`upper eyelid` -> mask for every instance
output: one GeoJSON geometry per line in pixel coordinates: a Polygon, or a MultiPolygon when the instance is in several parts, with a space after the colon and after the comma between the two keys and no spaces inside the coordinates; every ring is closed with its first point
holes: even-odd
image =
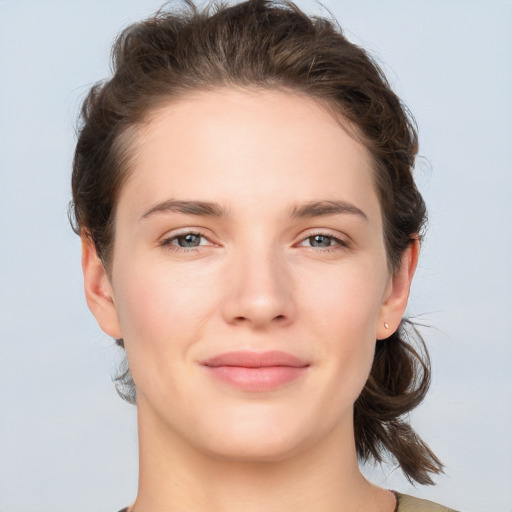
{"type": "Polygon", "coordinates": [[[298,241],[302,241],[312,236],[321,235],[332,238],[342,241],[346,242],[350,241],[350,237],[344,233],[326,228],[322,229],[323,228],[312,228],[302,233],[297,238],[298,241]]]}
{"type": "MultiPolygon", "coordinates": [[[[317,234],[312,234],[306,237],[301,239],[298,243],[294,244],[299,246],[304,247],[302,244],[307,241],[307,240],[316,236],[324,236],[334,241],[334,247],[338,246],[343,247],[347,247],[349,246],[349,242],[341,237],[339,237],[331,235],[324,233],[315,233],[317,234]]],[[[326,248],[332,248],[331,246],[327,246],[326,248]]]]}
{"type": "Polygon", "coordinates": [[[206,236],[201,230],[195,230],[187,229],[180,231],[166,234],[158,239],[157,245],[165,249],[169,249],[174,248],[175,251],[181,250],[189,252],[197,251],[201,248],[219,246],[211,240],[211,237],[206,236]],[[201,243],[197,246],[183,247],[174,242],[179,238],[190,234],[197,235],[208,242],[207,244],[201,244],[201,243]]]}
{"type": "Polygon", "coordinates": [[[212,242],[212,236],[205,232],[204,228],[197,228],[194,227],[190,228],[179,228],[166,233],[158,238],[162,241],[172,239],[189,234],[192,234],[200,236],[212,242]]]}

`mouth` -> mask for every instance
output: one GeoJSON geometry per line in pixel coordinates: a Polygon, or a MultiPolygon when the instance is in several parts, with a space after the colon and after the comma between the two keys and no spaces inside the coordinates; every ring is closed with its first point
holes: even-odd
{"type": "Polygon", "coordinates": [[[279,351],[255,352],[243,351],[220,354],[205,361],[201,364],[213,378],[231,386],[246,391],[261,392],[275,390],[298,379],[306,373],[309,363],[291,354],[279,351]]]}

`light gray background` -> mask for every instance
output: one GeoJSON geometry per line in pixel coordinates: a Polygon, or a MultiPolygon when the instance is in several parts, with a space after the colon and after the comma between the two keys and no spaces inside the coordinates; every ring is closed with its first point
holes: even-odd
{"type": "MultiPolygon", "coordinates": [[[[119,400],[110,381],[120,354],[100,331],[86,307],[82,292],[79,239],[71,233],[66,216],[75,121],[81,99],[94,81],[108,75],[108,52],[114,36],[122,27],[151,13],[162,0],[0,0],[0,512],[115,512],[135,496],[137,467],[135,409],[119,400]]],[[[430,226],[410,305],[410,314],[422,314],[421,320],[436,327],[424,330],[433,358],[433,385],[427,401],[412,417],[415,426],[446,464],[446,475],[439,478],[437,487],[413,489],[392,467],[367,471],[378,484],[448,504],[465,512],[512,511],[512,215],[510,154],[512,146],[512,1],[390,1],[324,0],[352,40],[360,42],[377,56],[393,85],[414,113],[420,128],[421,155],[416,172],[430,211],[430,226]]],[[[298,3],[311,12],[322,9],[311,1],[298,3]]]]}

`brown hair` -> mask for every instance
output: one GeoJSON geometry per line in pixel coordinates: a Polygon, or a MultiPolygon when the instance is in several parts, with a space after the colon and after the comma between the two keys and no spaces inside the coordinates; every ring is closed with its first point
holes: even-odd
{"type": "MultiPolygon", "coordinates": [[[[113,77],[93,87],[83,104],[80,128],[73,165],[71,214],[75,231],[92,239],[106,269],[110,269],[117,200],[130,168],[129,133],[161,105],[190,91],[223,87],[257,87],[302,93],[327,105],[367,148],[374,159],[376,184],[382,209],[386,247],[391,270],[397,271],[403,251],[422,234],[426,213],[424,203],[414,183],[411,172],[417,151],[417,135],[411,116],[391,89],[380,68],[364,50],[348,41],[334,22],[320,17],[309,17],[290,1],[250,0],[230,7],[219,4],[200,10],[186,0],[182,10],[160,11],[150,19],[130,26],[121,33],[113,48],[113,77]]],[[[427,350],[420,336],[415,336],[416,344],[409,341],[412,329],[405,329],[403,321],[398,331],[377,343],[371,374],[354,407],[355,439],[358,455],[363,461],[372,458],[382,463],[385,451],[396,460],[408,478],[423,484],[433,484],[430,474],[442,472],[442,464],[407,422],[406,415],[422,401],[430,384],[430,363],[427,350]]],[[[121,396],[135,402],[135,389],[127,366],[116,382],[121,396]]]]}

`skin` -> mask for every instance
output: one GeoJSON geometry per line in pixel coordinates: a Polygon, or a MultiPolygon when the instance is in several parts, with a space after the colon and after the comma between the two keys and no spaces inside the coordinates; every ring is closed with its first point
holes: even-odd
{"type": "Polygon", "coordinates": [[[367,482],[359,471],[354,443],[353,405],[369,374],[376,340],[388,337],[398,326],[404,312],[418,255],[417,242],[404,252],[400,269],[392,275],[386,256],[380,207],[372,176],[372,160],[367,150],[347,132],[328,110],[314,100],[288,92],[226,89],[191,94],[157,110],[136,134],[130,176],[119,196],[111,274],[107,273],[88,238],[83,237],[83,266],[87,301],[101,328],[112,337],[123,338],[132,375],[136,384],[140,447],[140,480],[135,512],[192,511],[382,511],[391,512],[395,506],[394,495],[367,482]],[[267,392],[244,391],[214,379],[200,364],[206,359],[231,350],[281,350],[306,360],[309,366],[300,378],[267,392]],[[178,212],[168,201],[216,202],[223,216],[178,212]],[[291,217],[290,212],[312,202],[331,205],[341,201],[348,209],[291,217]],[[196,246],[182,248],[188,232],[196,246]]]}

